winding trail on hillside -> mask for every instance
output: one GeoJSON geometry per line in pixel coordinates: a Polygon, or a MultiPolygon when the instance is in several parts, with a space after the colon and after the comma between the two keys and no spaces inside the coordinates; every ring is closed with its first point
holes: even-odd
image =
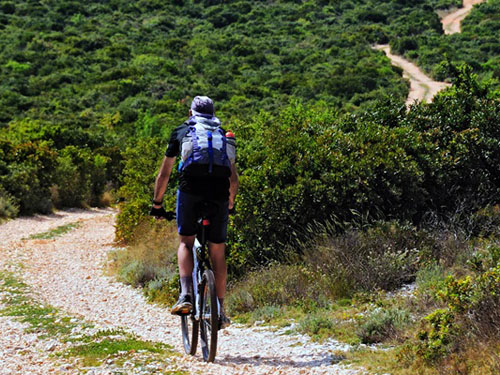
{"type": "MultiPolygon", "coordinates": [[[[336,361],[335,355],[340,351],[349,350],[349,346],[332,340],[319,344],[302,335],[285,335],[283,331],[275,331],[261,327],[246,328],[234,325],[221,332],[217,358],[214,364],[204,363],[199,355],[192,357],[183,354],[180,331],[179,319],[170,315],[166,309],[146,302],[140,291],[117,282],[111,277],[104,275],[109,252],[117,249],[114,240],[115,211],[101,210],[60,212],[55,215],[19,219],[0,225],[0,265],[7,270],[22,262],[22,278],[44,302],[56,307],[67,313],[78,316],[103,328],[122,328],[144,339],[171,344],[181,355],[176,364],[179,368],[188,372],[218,375],[269,374],[325,374],[348,375],[360,374],[360,370],[352,369],[336,361]],[[76,221],[80,222],[77,228],[61,236],[51,239],[24,239],[32,234],[46,231],[76,221]]],[[[12,374],[58,372],[52,368],[46,354],[37,347],[36,337],[26,338],[28,334],[22,332],[22,327],[17,327],[16,337],[26,343],[20,346],[10,345],[10,351],[0,351],[0,365],[10,362],[8,356],[14,356],[17,360],[9,365],[16,370],[12,374]],[[30,359],[25,359],[25,353],[29,353],[30,359]]],[[[0,329],[14,324],[12,319],[3,317],[0,321],[0,329]]],[[[99,374],[111,373],[105,367],[99,374]]]]}
{"type": "MultiPolygon", "coordinates": [[[[450,85],[449,83],[436,81],[426,75],[418,66],[402,57],[391,53],[389,45],[376,45],[372,47],[377,50],[383,51],[393,64],[403,69],[403,77],[408,79],[410,83],[410,89],[406,104],[408,106],[418,101],[431,102],[433,98],[437,93],[450,85]]],[[[470,12],[474,5],[487,1],[485,0],[463,0],[463,7],[445,15],[441,20],[445,34],[459,33],[461,31],[460,26],[462,21],[470,12]]]]}
{"type": "Polygon", "coordinates": [[[440,91],[445,88],[451,85],[448,83],[436,81],[426,75],[418,66],[402,57],[391,53],[389,45],[375,45],[373,48],[384,52],[394,65],[400,67],[403,71],[403,77],[408,79],[410,82],[410,89],[406,104],[410,105],[417,101],[431,102],[433,97],[440,91]]]}
{"type": "Polygon", "coordinates": [[[456,10],[444,16],[441,20],[443,28],[445,34],[450,34],[457,33],[461,32],[461,23],[467,16],[471,11],[474,5],[482,3],[487,0],[463,0],[463,7],[456,10]]]}

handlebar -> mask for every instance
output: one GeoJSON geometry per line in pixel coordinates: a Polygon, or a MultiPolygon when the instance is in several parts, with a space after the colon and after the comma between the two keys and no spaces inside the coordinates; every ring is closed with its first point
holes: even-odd
{"type": "MultiPolygon", "coordinates": [[[[176,218],[176,212],[172,211],[166,211],[163,207],[159,208],[156,208],[152,207],[149,214],[157,219],[164,219],[169,221],[177,219],[176,218]]],[[[232,209],[229,209],[229,215],[235,215],[236,211],[234,206],[232,209]]]]}

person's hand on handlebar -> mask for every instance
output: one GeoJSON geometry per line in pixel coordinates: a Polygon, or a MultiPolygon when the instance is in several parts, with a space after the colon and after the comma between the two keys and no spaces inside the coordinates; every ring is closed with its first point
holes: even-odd
{"type": "Polygon", "coordinates": [[[155,204],[153,204],[150,210],[149,214],[157,219],[162,219],[171,220],[175,219],[175,213],[170,211],[168,212],[162,207],[164,206],[156,207],[155,208],[155,204]]]}

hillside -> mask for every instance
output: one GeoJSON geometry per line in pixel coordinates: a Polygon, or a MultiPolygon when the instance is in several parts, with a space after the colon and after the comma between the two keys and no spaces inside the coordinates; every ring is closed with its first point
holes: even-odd
{"type": "MultiPolygon", "coordinates": [[[[0,0],[0,221],[62,208],[117,205],[118,211],[113,235],[112,219],[106,218],[104,242],[93,242],[102,258],[113,236],[122,246],[109,254],[109,271],[120,281],[142,290],[149,301],[170,305],[177,292],[176,225],[156,222],[149,216],[154,181],[171,130],[185,120],[192,97],[203,93],[212,97],[225,128],[236,134],[241,185],[229,231],[227,258],[230,275],[227,307],[241,324],[272,324],[319,341],[335,339],[354,350],[330,355],[328,361],[361,365],[374,373],[442,375],[498,375],[500,240],[500,93],[499,88],[500,0],[489,0],[474,7],[461,24],[461,33],[445,34],[439,17],[461,5],[459,0],[226,1],[222,0],[129,1],[0,0]],[[401,68],[395,67],[376,45],[390,46],[392,53],[418,65],[423,72],[448,86],[428,103],[405,104],[410,90],[401,68]],[[388,350],[372,350],[362,345],[376,343],[388,350]]],[[[60,242],[23,240],[30,246],[9,245],[4,264],[12,264],[9,254],[30,254],[47,252],[87,271],[96,264],[79,250],[84,236],[94,235],[94,221],[75,237],[63,237],[75,245],[55,251],[60,242]]],[[[12,277],[32,278],[55,275],[43,256],[29,259],[30,270],[1,275],[0,285],[9,305],[3,313],[26,317],[31,308],[18,310],[17,302],[35,305],[25,284],[12,277]],[[23,299],[8,297],[17,292],[23,299]]],[[[124,333],[123,338],[169,359],[169,348],[150,345],[124,333]]],[[[173,210],[178,173],[173,173],[165,197],[165,207],[173,210]]],[[[12,325],[8,314],[2,324],[25,344],[24,328],[12,325]]],[[[85,274],[80,290],[97,284],[85,274]]],[[[49,315],[47,326],[65,331],[49,315]]],[[[107,282],[100,280],[101,294],[110,294],[107,282]]],[[[3,228],[15,228],[26,219],[16,219],[3,228]]],[[[52,280],[51,293],[65,283],[52,280]]],[[[84,340],[98,340],[88,330],[84,340]]],[[[283,364],[301,370],[284,357],[283,364]]],[[[243,359],[257,366],[255,356],[243,359]]],[[[70,280],[68,290],[78,284],[70,280]]]]}
{"type": "Polygon", "coordinates": [[[474,9],[461,35],[445,36],[436,11],[459,5],[456,0],[427,0],[419,2],[354,0],[340,2],[246,1],[179,1],[175,2],[145,1],[134,3],[119,1],[82,3],[71,1],[0,1],[0,143],[3,157],[0,163],[0,198],[3,216],[14,216],[18,213],[47,212],[53,207],[108,204],[110,198],[103,193],[115,191],[121,185],[122,153],[130,139],[158,136],[163,139],[185,116],[190,98],[198,93],[208,93],[215,99],[221,120],[250,121],[260,110],[275,114],[294,101],[314,105],[322,103],[340,114],[364,111],[383,97],[403,102],[409,93],[400,68],[392,67],[388,59],[369,47],[375,43],[389,43],[393,51],[416,61],[437,80],[453,79],[454,73],[446,63],[448,58],[455,65],[465,61],[483,77],[497,82],[498,32],[498,0],[492,0],[474,9]],[[37,155],[27,164],[28,155],[37,155]]]}
{"type": "MultiPolygon", "coordinates": [[[[277,1],[265,3],[253,1],[225,2],[183,2],[169,3],[150,1],[131,4],[126,2],[89,2],[84,5],[77,2],[2,2],[0,41],[1,90],[0,119],[4,126],[12,119],[25,117],[87,128],[119,112],[121,116],[113,122],[133,133],[130,128],[146,111],[164,121],[179,120],[184,114],[182,101],[198,92],[210,91],[225,116],[246,116],[262,109],[271,110],[280,107],[292,97],[307,101],[325,100],[336,108],[354,108],[384,95],[394,95],[402,100],[407,92],[399,73],[390,68],[387,61],[369,49],[369,43],[391,43],[394,51],[409,54],[412,50],[420,56],[434,43],[446,43],[435,9],[457,4],[427,0],[412,5],[395,1],[376,2],[356,0],[333,3],[277,1]],[[408,44],[411,39],[416,39],[418,46],[408,44]]],[[[482,22],[474,22],[476,35],[489,38],[490,52],[481,50],[477,63],[495,57],[494,45],[498,40],[482,22]]],[[[475,56],[464,46],[454,47],[452,57],[455,62],[468,61],[475,56]]],[[[492,0],[472,17],[488,17],[497,5],[497,0],[492,0]]],[[[426,69],[436,69],[441,62],[435,56],[432,63],[421,60],[426,69]]],[[[462,43],[473,39],[468,34],[462,43]]]]}

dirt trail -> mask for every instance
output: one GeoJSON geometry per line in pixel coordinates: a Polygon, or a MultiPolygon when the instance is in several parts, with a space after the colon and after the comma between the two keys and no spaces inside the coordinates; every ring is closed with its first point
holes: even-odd
{"type": "Polygon", "coordinates": [[[463,7],[456,10],[444,16],[441,20],[445,34],[450,34],[457,33],[461,32],[461,22],[465,19],[472,9],[474,5],[479,4],[485,2],[485,0],[463,0],[463,7]]]}
{"type": "Polygon", "coordinates": [[[389,57],[393,64],[402,68],[403,70],[403,77],[409,79],[410,83],[410,91],[406,103],[408,105],[412,104],[416,101],[421,101],[430,102],[437,93],[443,89],[450,86],[449,83],[434,81],[424,73],[413,63],[400,56],[391,53],[389,45],[376,45],[372,48],[383,51],[389,57]]]}
{"type": "MultiPolygon", "coordinates": [[[[259,327],[248,328],[233,326],[221,333],[218,355],[214,364],[205,364],[198,354],[195,358],[182,354],[180,330],[178,318],[171,316],[164,308],[146,303],[140,291],[116,282],[103,274],[109,251],[114,250],[114,214],[108,211],[96,210],[85,213],[67,213],[45,220],[39,218],[16,220],[0,226],[0,236],[4,245],[0,252],[0,265],[21,261],[24,265],[22,278],[48,303],[68,313],[79,316],[104,328],[123,328],[144,339],[163,342],[174,346],[181,355],[177,365],[188,372],[218,375],[223,374],[322,374],[353,375],[361,372],[340,364],[334,364],[336,351],[349,350],[349,346],[332,340],[321,344],[313,343],[306,336],[290,335],[259,327]],[[80,225],[69,233],[53,239],[20,240],[20,232],[24,237],[80,219],[80,225]],[[41,222],[44,229],[37,228],[41,222]]],[[[47,359],[42,355],[35,363],[46,364],[47,359]]],[[[0,363],[5,360],[4,353],[0,351],[0,363]]]]}
{"type": "MultiPolygon", "coordinates": [[[[403,69],[403,77],[407,78],[410,82],[410,91],[406,102],[407,106],[417,101],[431,102],[433,97],[440,91],[445,88],[450,86],[449,83],[434,81],[423,72],[413,63],[400,56],[391,53],[389,45],[376,45],[372,48],[383,51],[389,57],[393,64],[403,69]]],[[[444,16],[441,20],[445,34],[459,33],[461,22],[470,12],[474,5],[487,1],[485,0],[463,0],[463,7],[444,16]]]]}

